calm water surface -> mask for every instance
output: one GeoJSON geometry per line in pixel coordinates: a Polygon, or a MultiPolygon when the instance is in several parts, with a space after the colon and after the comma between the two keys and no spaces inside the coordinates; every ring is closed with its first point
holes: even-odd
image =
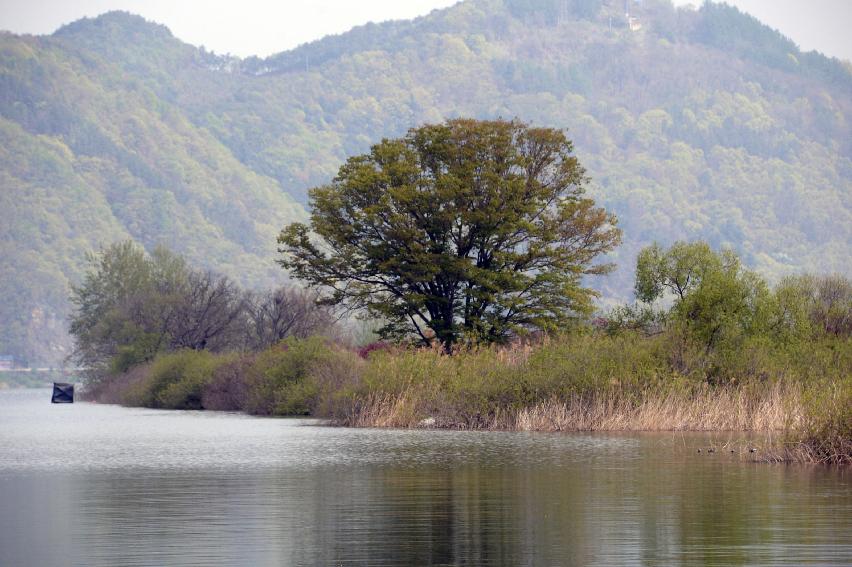
{"type": "Polygon", "coordinates": [[[171,412],[86,404],[50,405],[50,391],[0,391],[0,565],[426,565],[852,565],[852,471],[798,466],[759,465],[725,451],[698,454],[696,448],[729,441],[722,436],[541,434],[341,429],[319,426],[308,420],[263,419],[223,413],[171,412]]]}

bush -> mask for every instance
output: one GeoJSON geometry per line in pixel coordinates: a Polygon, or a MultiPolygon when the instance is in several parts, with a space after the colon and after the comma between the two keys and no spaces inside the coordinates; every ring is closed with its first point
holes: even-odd
{"type": "Polygon", "coordinates": [[[661,386],[671,375],[666,359],[667,352],[661,339],[656,337],[646,339],[634,333],[629,333],[616,336],[588,335],[562,338],[539,349],[532,355],[524,374],[537,391],[542,392],[536,397],[553,396],[566,397],[616,389],[638,392],[651,387],[661,386]]]}
{"type": "Polygon", "coordinates": [[[315,360],[311,365],[307,379],[314,385],[316,396],[309,401],[309,407],[311,415],[319,417],[335,417],[344,415],[350,411],[357,396],[357,390],[362,380],[364,369],[367,364],[360,355],[338,348],[331,348],[327,354],[315,360]]]}
{"type": "Polygon", "coordinates": [[[500,415],[554,399],[566,400],[575,397],[587,397],[615,390],[637,396],[648,389],[678,382],[667,365],[667,352],[660,338],[648,339],[632,334],[622,336],[584,335],[565,336],[537,345],[519,344],[506,348],[492,347],[473,349],[449,356],[434,350],[416,350],[374,354],[366,365],[359,393],[362,399],[379,396],[407,396],[411,421],[432,417],[443,424],[469,428],[486,427],[500,415]]]}
{"type": "Polygon", "coordinates": [[[216,367],[229,361],[231,357],[223,355],[218,356],[207,351],[184,350],[173,353],[158,356],[148,368],[144,378],[131,385],[126,400],[130,405],[170,409],[204,409],[202,402],[202,393],[205,386],[212,378],[216,367]]]}
{"type": "Polygon", "coordinates": [[[220,364],[215,368],[211,377],[204,387],[202,393],[202,405],[205,409],[223,411],[241,411],[245,409],[249,393],[249,386],[246,381],[250,367],[254,362],[254,355],[233,356],[233,359],[220,364]]]}
{"type": "MultiPolygon", "coordinates": [[[[740,411],[740,416],[772,414],[764,420],[735,422],[780,428],[790,418],[786,459],[850,463],[852,455],[852,339],[830,335],[809,341],[776,341],[764,334],[720,341],[712,352],[672,328],[650,337],[639,331],[575,333],[531,344],[474,348],[448,355],[439,349],[376,349],[365,359],[322,338],[288,339],[260,353],[245,355],[218,355],[200,351],[182,351],[157,357],[153,362],[135,367],[100,390],[100,399],[134,405],[165,408],[239,410],[258,415],[308,415],[333,418],[342,423],[364,425],[419,426],[427,417],[433,426],[472,429],[516,426],[520,415],[538,415],[543,427],[597,427],[609,418],[609,428],[630,427],[707,427],[706,416],[740,411]],[[643,408],[650,408],[642,419],[628,421],[643,408]]],[[[724,419],[711,426],[733,423],[724,419]]]]}
{"type": "Polygon", "coordinates": [[[308,415],[315,404],[318,391],[317,385],[307,378],[312,367],[330,355],[331,349],[327,340],[321,337],[312,337],[307,339],[290,338],[257,355],[249,369],[246,383],[248,391],[243,409],[249,413],[261,415],[308,415]]]}

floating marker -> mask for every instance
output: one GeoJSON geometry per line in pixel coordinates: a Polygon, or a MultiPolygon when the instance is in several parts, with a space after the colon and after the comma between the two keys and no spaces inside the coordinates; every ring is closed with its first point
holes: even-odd
{"type": "Polygon", "coordinates": [[[53,392],[51,402],[54,403],[73,403],[74,399],[74,385],[69,383],[53,383],[53,392]]]}

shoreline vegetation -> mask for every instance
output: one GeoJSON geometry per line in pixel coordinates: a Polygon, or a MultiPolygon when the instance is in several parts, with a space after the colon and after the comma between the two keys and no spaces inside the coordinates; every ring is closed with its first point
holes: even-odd
{"type": "Polygon", "coordinates": [[[379,343],[358,350],[342,346],[327,338],[287,339],[261,352],[239,354],[184,350],[159,356],[105,382],[90,386],[87,396],[98,402],[155,408],[239,411],[254,415],[318,417],[340,426],[535,431],[738,431],[773,434],[777,440],[757,457],[768,461],[852,464],[851,422],[852,384],[847,368],[852,368],[852,344],[848,338],[826,339],[783,350],[760,342],[748,345],[722,369],[713,360],[667,333],[648,338],[634,333],[614,336],[598,330],[501,347],[484,347],[448,355],[437,349],[407,349],[379,343]],[[707,381],[708,369],[724,379],[707,381]]]}
{"type": "Polygon", "coordinates": [[[791,275],[774,284],[745,266],[735,251],[699,241],[647,246],[637,256],[632,303],[595,313],[599,295],[589,281],[612,271],[611,255],[622,239],[617,217],[584,194],[588,178],[563,131],[514,121],[458,119],[413,128],[402,139],[383,139],[366,154],[350,157],[329,184],[311,189],[311,223],[291,223],[280,232],[277,262],[310,291],[287,287],[264,293],[240,289],[229,278],[189,266],[184,258],[160,247],[149,254],[130,242],[116,244],[91,258],[91,269],[74,292],[70,331],[75,340],[74,363],[88,369],[87,383],[94,399],[155,408],[232,410],[259,415],[308,415],[351,426],[558,431],[719,430],[780,432],[782,440],[764,457],[771,460],[852,464],[852,282],[842,275],[791,275]],[[357,334],[335,319],[342,313],[355,313],[374,327],[357,334]]]}

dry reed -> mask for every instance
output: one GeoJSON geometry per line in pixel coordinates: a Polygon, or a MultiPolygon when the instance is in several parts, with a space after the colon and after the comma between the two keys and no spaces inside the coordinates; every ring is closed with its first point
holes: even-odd
{"type": "Polygon", "coordinates": [[[432,427],[462,429],[474,428],[483,429],[530,431],[775,431],[796,426],[801,419],[802,409],[797,389],[775,384],[759,392],[743,388],[704,388],[695,393],[665,392],[648,393],[638,402],[616,391],[583,397],[575,396],[568,400],[552,399],[514,411],[503,410],[473,421],[455,415],[431,415],[424,410],[430,405],[411,391],[394,394],[376,394],[360,401],[338,423],[359,427],[398,427],[405,428],[432,427]]]}
{"type": "Polygon", "coordinates": [[[836,444],[828,445],[817,439],[809,439],[805,441],[790,441],[777,443],[771,446],[768,452],[763,455],[762,460],[767,462],[784,463],[829,464],[840,465],[852,465],[852,440],[846,439],[839,440],[836,444]]]}

